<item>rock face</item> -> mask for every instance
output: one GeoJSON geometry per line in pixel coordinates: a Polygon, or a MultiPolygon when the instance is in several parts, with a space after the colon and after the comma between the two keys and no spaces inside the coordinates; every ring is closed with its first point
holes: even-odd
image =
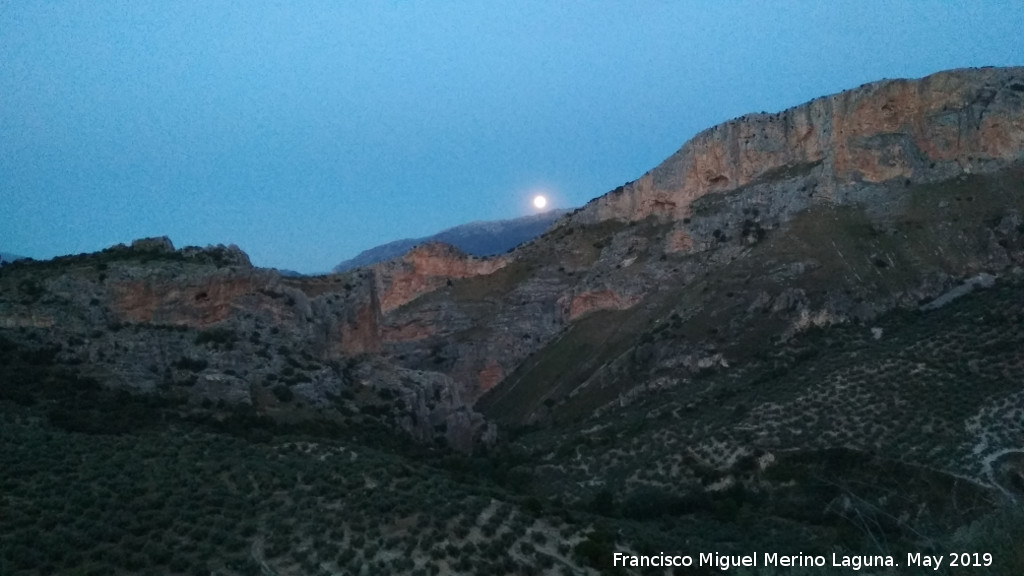
{"type": "Polygon", "coordinates": [[[396,426],[417,441],[426,443],[435,441],[440,433],[449,446],[459,451],[470,452],[479,444],[493,442],[497,429],[464,402],[460,395],[459,389],[450,378],[439,373],[404,369],[375,358],[360,365],[354,376],[356,386],[373,391],[378,397],[389,398],[401,409],[394,415],[396,426]]]}
{"type": "Polygon", "coordinates": [[[128,322],[178,325],[202,328],[227,320],[245,295],[255,293],[273,281],[264,271],[253,271],[247,274],[232,270],[224,273],[196,278],[193,283],[182,285],[176,283],[174,277],[151,277],[112,283],[115,310],[128,322]]]}
{"type": "Polygon", "coordinates": [[[305,407],[336,412],[339,419],[374,419],[421,442],[442,441],[461,451],[494,438],[494,428],[463,402],[451,379],[443,374],[409,371],[374,356],[382,346],[380,285],[387,294],[405,296],[444,275],[467,276],[497,265],[497,261],[480,262],[442,246],[427,247],[379,271],[362,271],[342,277],[287,278],[271,270],[255,269],[237,247],[188,248],[176,250],[167,238],[140,240],[95,254],[61,258],[51,262],[11,264],[0,277],[0,329],[31,349],[58,350],[56,360],[112,387],[182,399],[194,410],[232,410],[242,407],[259,413],[286,414],[305,407]],[[385,403],[364,389],[380,391],[399,401],[385,403]]]}
{"type": "Polygon", "coordinates": [[[323,277],[290,277],[254,267],[236,246],[175,249],[167,238],[146,239],[91,255],[4,266],[0,274],[0,335],[28,346],[56,350],[55,359],[111,386],[177,397],[193,408],[242,406],[259,414],[382,423],[420,442],[442,442],[463,451],[495,437],[494,419],[520,423],[546,418],[562,408],[577,416],[709,370],[729,369],[745,356],[818,327],[870,319],[895,307],[914,308],[941,295],[966,277],[1001,273],[1024,264],[1024,194],[1024,68],[951,71],[921,79],[878,82],[774,114],[751,115],[708,129],[641,179],[597,199],[510,254],[478,259],[446,244],[425,244],[394,260],[323,277]]]}
{"type": "Polygon", "coordinates": [[[573,220],[581,224],[611,219],[635,221],[654,215],[678,220],[689,215],[693,201],[709,193],[723,193],[792,172],[813,171],[821,175],[820,197],[835,199],[847,184],[905,179],[917,183],[940,181],[963,173],[984,173],[1024,158],[1024,68],[948,70],[919,80],[885,80],[812,101],[776,114],[750,114],[714,127],[697,135],[666,161],[636,181],[589,203],[573,220]]]}
{"type": "Polygon", "coordinates": [[[508,259],[500,257],[489,259],[481,259],[468,256],[452,246],[433,242],[415,248],[400,258],[376,266],[374,272],[377,277],[381,311],[385,313],[411,301],[425,293],[433,291],[452,280],[491,274],[508,264],[508,259]]]}
{"type": "Polygon", "coordinates": [[[990,288],[996,283],[996,277],[986,273],[982,273],[968,279],[962,284],[943,294],[934,300],[920,307],[920,309],[924,311],[936,310],[945,306],[951,302],[974,291],[977,288],[990,288]]]}

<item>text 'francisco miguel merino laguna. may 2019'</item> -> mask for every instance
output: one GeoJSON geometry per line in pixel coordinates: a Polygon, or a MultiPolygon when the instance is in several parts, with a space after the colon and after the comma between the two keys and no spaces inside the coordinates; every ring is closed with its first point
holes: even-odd
{"type": "MultiPolygon", "coordinates": [[[[849,555],[833,553],[831,557],[804,554],[788,555],[767,552],[761,554],[727,555],[714,552],[689,555],[660,554],[656,555],[631,555],[615,552],[613,556],[613,566],[620,567],[714,567],[725,571],[735,567],[823,567],[846,568],[854,571],[871,567],[900,567],[895,555],[849,555]]],[[[906,561],[902,566],[931,568],[936,569],[945,565],[951,567],[985,567],[993,565],[993,555],[989,553],[964,552],[935,555],[913,552],[906,554],[906,561]]]]}

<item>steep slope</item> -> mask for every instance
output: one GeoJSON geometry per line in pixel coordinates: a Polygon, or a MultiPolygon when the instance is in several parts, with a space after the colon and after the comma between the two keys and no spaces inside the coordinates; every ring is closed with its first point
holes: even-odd
{"type": "Polygon", "coordinates": [[[866,324],[847,323],[809,330],[728,363],[716,357],[694,370],[682,366],[673,350],[685,347],[685,340],[700,339],[679,316],[654,327],[601,370],[612,377],[587,383],[578,397],[565,397],[545,408],[545,422],[522,430],[511,442],[531,464],[530,484],[538,494],[597,513],[630,534],[623,539],[642,549],[659,550],[680,542],[707,542],[740,553],[754,548],[841,549],[858,553],[899,555],[902,551],[931,545],[939,553],[982,540],[1001,551],[992,574],[1016,574],[1024,557],[1018,499],[1024,496],[1024,394],[1017,369],[1024,363],[1024,273],[1018,267],[987,289],[978,289],[939,308],[929,306],[883,313],[866,324]],[[594,387],[607,387],[595,401],[594,387]]]}
{"type": "MultiPolygon", "coordinates": [[[[714,229],[711,236],[717,248],[666,262],[673,267],[665,281],[650,290],[641,303],[626,311],[602,310],[571,324],[553,343],[522,363],[503,385],[481,400],[483,410],[511,421],[525,422],[547,412],[543,404],[567,399],[563,409],[575,415],[586,414],[631,389],[676,372],[676,376],[730,364],[765,352],[807,329],[836,324],[863,323],[892,308],[917,306],[967,277],[984,272],[1001,276],[1024,261],[1020,216],[1024,211],[1024,170],[1012,169],[988,175],[974,175],[939,184],[895,185],[884,193],[894,207],[880,217],[867,205],[820,205],[798,214],[788,222],[770,230],[762,228],[755,208],[746,208],[746,222],[714,229]]],[[[702,200],[696,202],[691,227],[718,226],[705,221],[727,217],[702,200]]],[[[647,233],[654,237],[667,226],[646,222],[629,228],[632,239],[647,233]]],[[[743,198],[730,198],[744,207],[743,198]]]]}
{"type": "Polygon", "coordinates": [[[399,257],[418,245],[433,243],[442,243],[449,244],[468,254],[475,256],[490,256],[504,253],[511,249],[540,235],[562,216],[566,214],[568,210],[551,210],[543,213],[508,220],[474,222],[448,229],[428,237],[399,240],[369,249],[335,266],[333,272],[341,272],[382,262],[399,257]]]}

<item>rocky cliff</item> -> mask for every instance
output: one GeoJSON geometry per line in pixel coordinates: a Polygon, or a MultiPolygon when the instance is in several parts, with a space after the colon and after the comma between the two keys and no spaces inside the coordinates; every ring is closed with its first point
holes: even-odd
{"type": "Polygon", "coordinates": [[[963,174],[989,172],[1024,158],[1024,68],[983,68],[941,72],[919,80],[884,80],[811,101],[779,113],[747,115],[702,131],[668,159],[641,178],[589,203],[572,221],[584,224],[610,219],[637,221],[652,215],[680,220],[690,214],[693,201],[707,194],[725,193],[765,180],[775,180],[795,172],[812,171],[819,177],[818,198],[825,201],[840,199],[844,188],[864,182],[877,183],[899,179],[915,183],[936,182],[963,174]]]}
{"type": "Polygon", "coordinates": [[[329,419],[358,427],[371,419],[427,443],[440,438],[456,449],[466,450],[493,434],[485,421],[464,402],[451,379],[441,374],[410,371],[371,356],[382,348],[380,292],[388,303],[406,296],[444,274],[455,276],[479,272],[474,266],[496,266],[453,253],[447,260],[448,247],[427,247],[404,260],[344,277],[288,278],[270,270],[254,268],[238,247],[185,248],[177,251],[167,238],[152,238],[93,254],[5,266],[0,281],[0,328],[30,355],[44,352],[58,363],[108,386],[181,400],[192,410],[229,411],[239,405],[258,413],[304,418],[327,412],[329,419]]]}
{"type": "Polygon", "coordinates": [[[448,244],[432,243],[416,247],[402,257],[374,266],[373,270],[380,296],[380,311],[386,313],[444,285],[450,284],[454,280],[488,275],[504,267],[508,262],[507,258],[499,257],[484,259],[470,257],[448,244]]]}

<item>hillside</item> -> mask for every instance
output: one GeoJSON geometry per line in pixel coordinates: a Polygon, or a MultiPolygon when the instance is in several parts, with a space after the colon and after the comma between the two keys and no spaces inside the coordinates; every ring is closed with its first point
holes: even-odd
{"type": "MultiPolygon", "coordinates": [[[[774,114],[748,115],[702,132],[652,171],[560,219],[536,239],[500,255],[477,257],[446,243],[425,243],[392,260],[322,277],[290,277],[255,267],[237,246],[175,248],[167,238],[145,239],[90,255],[5,266],[0,272],[0,433],[0,468],[12,511],[0,517],[6,542],[0,573],[44,574],[83,564],[96,573],[248,573],[543,574],[650,573],[609,567],[611,554],[719,552],[891,556],[902,568],[868,568],[867,574],[909,574],[907,552],[985,551],[995,556],[984,573],[1014,575],[1024,563],[1024,399],[1019,376],[1024,352],[1024,68],[945,71],[922,79],[878,81],[774,114]],[[39,543],[32,536],[59,527],[67,532],[39,543]],[[79,541],[77,557],[62,542],[79,541]]],[[[797,573],[848,574],[848,568],[817,568],[797,573]]],[[[935,574],[976,573],[946,565],[935,574]]]]}

